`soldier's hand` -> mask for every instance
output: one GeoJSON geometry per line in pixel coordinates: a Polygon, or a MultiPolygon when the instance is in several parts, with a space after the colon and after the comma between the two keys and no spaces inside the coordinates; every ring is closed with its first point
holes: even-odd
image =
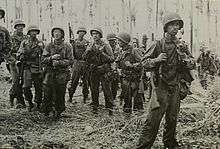
{"type": "Polygon", "coordinates": [[[53,66],[56,67],[59,65],[59,61],[55,60],[53,60],[53,66]]]}
{"type": "Polygon", "coordinates": [[[52,56],[51,57],[52,60],[57,60],[61,58],[62,57],[58,54],[56,54],[52,56]]]}
{"type": "Polygon", "coordinates": [[[165,53],[161,53],[156,59],[157,63],[158,62],[166,61],[167,59],[167,54],[165,53]]]}
{"type": "Polygon", "coordinates": [[[128,67],[133,67],[133,66],[129,61],[125,61],[125,65],[128,67]]]}

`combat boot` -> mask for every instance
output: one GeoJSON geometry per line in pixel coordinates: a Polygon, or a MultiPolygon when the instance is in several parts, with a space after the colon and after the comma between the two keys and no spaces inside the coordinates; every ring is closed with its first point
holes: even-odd
{"type": "Polygon", "coordinates": [[[34,105],[32,101],[28,101],[29,105],[28,107],[28,111],[31,112],[34,107],[34,105]]]}
{"type": "Polygon", "coordinates": [[[10,96],[10,106],[11,108],[14,107],[14,97],[10,96]]]}

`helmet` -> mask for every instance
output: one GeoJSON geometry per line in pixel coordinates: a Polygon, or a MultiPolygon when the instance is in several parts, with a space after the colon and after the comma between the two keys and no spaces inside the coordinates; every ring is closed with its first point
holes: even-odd
{"type": "Polygon", "coordinates": [[[115,40],[116,39],[116,35],[114,33],[110,33],[108,35],[107,33],[107,38],[108,42],[110,40],[115,40]]]}
{"type": "Polygon", "coordinates": [[[102,39],[103,35],[103,32],[101,28],[100,27],[96,27],[94,28],[90,30],[90,32],[91,36],[93,31],[97,31],[101,36],[102,39]]]}
{"type": "Polygon", "coordinates": [[[29,32],[33,30],[38,31],[37,35],[38,34],[40,33],[40,28],[39,30],[38,26],[34,25],[30,25],[28,28],[28,30],[27,34],[29,35],[29,32]]]}
{"type": "Polygon", "coordinates": [[[79,27],[77,30],[77,35],[80,31],[85,32],[86,35],[87,31],[85,27],[79,27]]]}
{"type": "Polygon", "coordinates": [[[54,37],[53,33],[55,29],[56,30],[57,29],[61,31],[63,35],[63,39],[65,35],[65,34],[63,29],[60,27],[53,27],[51,33],[52,37],[54,37]]]}
{"type": "Polygon", "coordinates": [[[0,12],[2,13],[2,18],[6,17],[5,16],[5,10],[2,8],[0,8],[0,12]]]}
{"type": "Polygon", "coordinates": [[[117,38],[127,44],[131,41],[131,37],[130,34],[126,33],[122,32],[124,33],[119,33],[119,36],[118,34],[117,38]]]}
{"type": "Polygon", "coordinates": [[[170,22],[177,21],[178,21],[178,22],[180,26],[179,30],[180,29],[183,28],[183,24],[184,25],[183,21],[179,15],[175,13],[169,13],[165,15],[162,22],[163,24],[163,28],[165,33],[166,31],[167,26],[170,22]]]}
{"type": "Polygon", "coordinates": [[[23,25],[24,28],[25,26],[25,24],[23,20],[17,19],[14,21],[14,27],[15,29],[17,25],[23,25]]]}

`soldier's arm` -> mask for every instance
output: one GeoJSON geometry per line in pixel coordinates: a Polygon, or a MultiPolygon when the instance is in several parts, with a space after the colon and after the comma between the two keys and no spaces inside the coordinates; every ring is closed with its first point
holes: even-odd
{"type": "Polygon", "coordinates": [[[25,43],[26,41],[25,40],[21,42],[19,49],[17,53],[17,56],[19,60],[24,60],[25,48],[25,43]]]}
{"type": "Polygon", "coordinates": [[[83,60],[88,61],[89,58],[91,54],[92,50],[92,46],[93,44],[92,43],[88,45],[87,48],[84,53],[82,57],[83,57],[83,60]]]}
{"type": "Polygon", "coordinates": [[[147,52],[143,57],[141,62],[144,67],[145,68],[147,69],[145,70],[151,70],[155,68],[160,62],[159,63],[157,59],[158,53],[158,49],[160,48],[159,43],[160,42],[155,42],[155,43],[151,45],[147,51],[147,52]]]}
{"type": "Polygon", "coordinates": [[[10,52],[12,47],[11,38],[9,33],[7,29],[6,30],[5,32],[6,36],[6,40],[5,49],[4,49],[7,54],[9,54],[9,52],[10,52]]]}
{"type": "Polygon", "coordinates": [[[186,57],[183,61],[184,66],[188,69],[192,70],[195,69],[196,66],[196,62],[194,58],[189,50],[188,46],[184,47],[186,48],[185,51],[186,57]]]}
{"type": "Polygon", "coordinates": [[[42,64],[52,64],[52,57],[50,53],[50,44],[48,44],[48,46],[47,44],[43,50],[42,57],[42,64]]]}
{"type": "Polygon", "coordinates": [[[114,55],[112,49],[109,44],[106,44],[105,47],[105,52],[102,52],[102,54],[105,58],[107,61],[107,62],[111,63],[114,62],[114,55]]]}

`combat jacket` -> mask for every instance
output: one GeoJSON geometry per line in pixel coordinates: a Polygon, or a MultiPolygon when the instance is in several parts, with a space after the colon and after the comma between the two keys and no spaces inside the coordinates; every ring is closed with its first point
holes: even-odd
{"type": "Polygon", "coordinates": [[[161,81],[166,84],[171,86],[176,85],[178,85],[183,77],[187,81],[191,83],[192,79],[193,79],[189,71],[195,68],[195,63],[193,58],[188,49],[188,46],[176,38],[171,39],[171,36],[167,36],[160,40],[161,41],[156,41],[148,50],[142,62],[146,70],[151,71],[152,71],[153,81],[153,82],[155,86],[159,86],[161,83],[161,81]],[[154,60],[162,53],[166,53],[167,57],[167,60],[159,63],[154,60]]]}
{"type": "Polygon", "coordinates": [[[84,53],[86,49],[89,44],[89,41],[85,40],[87,39],[79,40],[81,39],[76,39],[73,45],[73,55],[74,59],[78,60],[82,60],[83,59],[82,56],[84,53]]]}
{"type": "Polygon", "coordinates": [[[41,59],[44,46],[43,42],[38,40],[37,38],[33,39],[33,41],[30,37],[21,42],[21,44],[17,54],[19,58],[24,64],[24,69],[31,69],[31,72],[34,73],[40,73],[42,70],[41,63],[41,59]]]}
{"type": "Polygon", "coordinates": [[[0,64],[5,58],[7,62],[7,57],[9,53],[9,52],[11,49],[11,42],[10,35],[7,29],[1,26],[0,27],[0,64]]]}
{"type": "Polygon", "coordinates": [[[23,34],[19,35],[19,34],[16,33],[18,32],[14,32],[14,33],[11,37],[12,47],[10,52],[13,56],[14,53],[17,53],[20,47],[22,41],[28,38],[27,37],[27,36],[23,34]]]}
{"type": "Polygon", "coordinates": [[[43,52],[43,58],[42,62],[44,69],[44,71],[45,75],[43,84],[48,84],[53,82],[55,81],[60,84],[64,84],[68,82],[70,78],[70,73],[69,68],[72,63],[73,57],[72,50],[72,46],[68,43],[67,43],[62,40],[58,41],[55,41],[48,44],[45,48],[43,52]],[[52,60],[52,56],[56,54],[59,54],[60,56],[61,57],[57,60],[52,60]],[[56,61],[56,66],[53,65],[54,61],[56,61]],[[57,80],[54,80],[55,79],[57,80]]]}
{"type": "Polygon", "coordinates": [[[110,45],[101,40],[97,43],[94,43],[94,42],[89,45],[83,56],[83,58],[90,66],[90,70],[92,71],[96,71],[100,73],[104,73],[108,72],[111,68],[111,63],[114,62],[114,56],[111,48],[110,45]]]}
{"type": "Polygon", "coordinates": [[[133,49],[132,46],[128,45],[122,49],[122,54],[116,59],[116,63],[117,63],[119,68],[121,69],[122,77],[129,77],[131,79],[135,79],[140,78],[141,74],[142,68],[140,64],[142,54],[141,56],[141,54],[137,49],[133,49]]]}

